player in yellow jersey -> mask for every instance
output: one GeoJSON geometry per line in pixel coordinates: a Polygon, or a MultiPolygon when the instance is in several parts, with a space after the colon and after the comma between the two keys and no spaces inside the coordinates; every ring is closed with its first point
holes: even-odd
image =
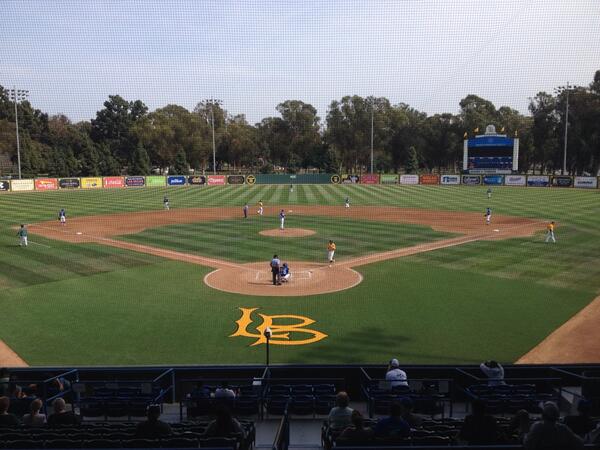
{"type": "Polygon", "coordinates": [[[547,225],[547,229],[545,241],[547,244],[550,240],[554,243],[556,243],[556,238],[555,240],[554,232],[555,222],[553,221],[547,225]]]}
{"type": "Polygon", "coordinates": [[[258,204],[259,205],[258,214],[262,216],[264,211],[263,206],[263,202],[261,199],[258,204]]]}
{"type": "Polygon", "coordinates": [[[330,266],[335,260],[334,256],[336,248],[336,244],[332,241],[334,240],[329,240],[329,242],[327,246],[327,252],[328,259],[330,266]]]}

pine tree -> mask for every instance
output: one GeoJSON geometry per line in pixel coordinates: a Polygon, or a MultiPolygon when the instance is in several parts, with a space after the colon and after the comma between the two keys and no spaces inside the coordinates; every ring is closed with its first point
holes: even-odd
{"type": "Polygon", "coordinates": [[[406,163],[405,168],[407,174],[414,174],[418,173],[419,165],[419,160],[417,151],[415,146],[409,147],[408,155],[406,163]]]}
{"type": "Polygon", "coordinates": [[[174,163],[172,167],[172,174],[187,175],[189,171],[189,166],[186,157],[186,153],[181,147],[175,157],[174,163]]]}
{"type": "Polygon", "coordinates": [[[132,163],[128,172],[132,175],[148,175],[150,172],[150,162],[149,157],[147,152],[144,148],[141,143],[138,143],[133,153],[132,158],[132,163]]]}

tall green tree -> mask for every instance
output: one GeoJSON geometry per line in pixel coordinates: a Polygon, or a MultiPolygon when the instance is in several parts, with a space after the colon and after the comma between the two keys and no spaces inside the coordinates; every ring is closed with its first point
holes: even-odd
{"type": "Polygon", "coordinates": [[[180,148],[175,156],[174,162],[171,168],[170,173],[175,174],[184,174],[184,175],[189,173],[189,167],[186,156],[185,150],[182,148],[180,148]]]}
{"type": "Polygon", "coordinates": [[[147,152],[144,148],[141,143],[138,143],[132,155],[132,159],[129,168],[128,173],[132,175],[148,175],[151,169],[150,164],[150,160],[147,152]]]}

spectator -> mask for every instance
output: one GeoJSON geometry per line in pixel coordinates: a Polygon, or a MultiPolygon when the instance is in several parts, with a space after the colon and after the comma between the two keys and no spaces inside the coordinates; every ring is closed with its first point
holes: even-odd
{"type": "Polygon", "coordinates": [[[402,405],[398,402],[393,402],[390,409],[390,416],[379,420],[374,430],[377,437],[398,437],[405,438],[410,436],[410,426],[402,417],[402,405]]]}
{"type": "Polygon", "coordinates": [[[522,409],[517,411],[509,423],[508,430],[511,434],[510,438],[512,443],[517,444],[522,444],[525,435],[529,432],[531,425],[531,419],[527,410],[522,409]]]}
{"type": "Polygon", "coordinates": [[[210,398],[210,390],[206,387],[204,386],[203,381],[198,381],[196,384],[195,388],[191,391],[190,396],[193,399],[203,399],[210,398]]]}
{"type": "Polygon", "coordinates": [[[390,381],[390,385],[392,389],[399,387],[408,387],[407,376],[405,372],[399,368],[399,361],[395,358],[390,361],[388,367],[387,372],[385,376],[386,381],[390,381]]]}
{"type": "Polygon", "coordinates": [[[343,430],[347,427],[351,425],[351,417],[353,410],[349,406],[349,397],[347,393],[342,391],[336,395],[335,406],[330,411],[328,417],[329,428],[334,432],[338,432],[343,430]]]}
{"type": "Polygon", "coordinates": [[[66,411],[66,405],[65,400],[61,398],[58,398],[53,401],[53,413],[48,417],[47,422],[50,427],[53,427],[65,425],[79,425],[81,421],[79,416],[75,414],[71,411],[66,411]]]}
{"type": "Polygon", "coordinates": [[[558,408],[554,402],[546,402],[543,407],[542,412],[542,421],[536,422],[531,428],[530,432],[525,435],[524,442],[524,447],[529,450],[536,450],[540,449],[549,450],[574,450],[583,448],[583,441],[565,425],[558,423],[560,416],[558,408]]]}
{"type": "Polygon", "coordinates": [[[496,420],[493,416],[486,414],[486,405],[483,401],[477,400],[472,403],[472,414],[466,416],[462,427],[459,433],[459,439],[466,442],[469,445],[493,445],[498,443],[500,434],[498,425],[496,420]]]}
{"type": "Polygon", "coordinates": [[[244,438],[244,430],[240,423],[234,418],[232,416],[229,409],[224,405],[218,405],[216,409],[216,419],[209,423],[204,433],[206,437],[219,437],[223,438],[238,437],[244,438]]]}
{"type": "Polygon", "coordinates": [[[19,425],[19,421],[15,415],[7,412],[10,406],[10,399],[5,396],[0,397],[0,427],[8,427],[15,426],[19,425]]]}
{"type": "Polygon", "coordinates": [[[487,377],[489,386],[496,386],[505,384],[504,379],[504,370],[502,366],[498,362],[493,360],[489,360],[484,362],[480,364],[480,368],[487,377]]]}
{"type": "Polygon", "coordinates": [[[578,414],[576,415],[566,416],[563,421],[565,425],[569,427],[574,433],[583,438],[595,428],[595,422],[591,418],[590,414],[591,412],[591,403],[584,399],[579,401],[577,408],[578,414]]]}
{"type": "Polygon", "coordinates": [[[10,376],[8,369],[4,368],[0,368],[0,396],[4,396],[8,395],[9,390],[10,376]]]}
{"type": "Polygon", "coordinates": [[[43,405],[42,401],[40,399],[36,399],[31,402],[30,407],[30,413],[23,416],[23,421],[24,425],[32,427],[43,427],[46,423],[46,418],[45,414],[41,414],[40,411],[43,405]]]}
{"type": "Polygon", "coordinates": [[[353,410],[351,416],[351,420],[352,426],[348,427],[340,434],[339,438],[346,441],[361,442],[368,441],[374,437],[374,431],[369,427],[364,428],[364,419],[361,413],[357,410],[353,410]]]}
{"type": "Polygon", "coordinates": [[[423,418],[418,415],[413,413],[414,403],[410,397],[403,397],[400,401],[400,405],[402,409],[401,417],[408,423],[411,428],[420,428],[423,422],[423,418]]]}
{"type": "Polygon", "coordinates": [[[146,413],[147,419],[144,421],[139,423],[136,428],[136,438],[155,439],[165,436],[171,435],[172,431],[170,425],[160,420],[159,420],[161,412],[160,405],[148,405],[146,413]]]}
{"type": "Polygon", "coordinates": [[[225,382],[222,382],[221,386],[216,389],[214,397],[217,398],[234,399],[236,396],[235,392],[231,389],[230,389],[227,381],[223,381],[225,382]]]}

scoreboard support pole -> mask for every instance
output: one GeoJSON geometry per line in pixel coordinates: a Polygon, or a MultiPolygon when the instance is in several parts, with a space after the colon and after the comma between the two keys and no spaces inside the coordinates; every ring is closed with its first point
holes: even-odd
{"type": "Polygon", "coordinates": [[[468,140],[465,139],[463,142],[463,171],[466,171],[468,168],[468,140]]]}
{"type": "Polygon", "coordinates": [[[513,172],[518,172],[519,149],[519,138],[514,138],[513,141],[513,155],[512,168],[513,172]]]}

